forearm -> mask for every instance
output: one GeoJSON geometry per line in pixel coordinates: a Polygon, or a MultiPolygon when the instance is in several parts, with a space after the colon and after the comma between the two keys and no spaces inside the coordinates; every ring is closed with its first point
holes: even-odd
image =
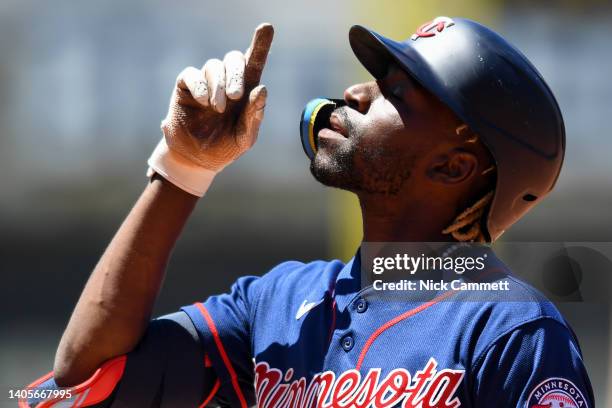
{"type": "Polygon", "coordinates": [[[58,347],[54,368],[56,381],[61,385],[72,385],[87,379],[105,360],[131,351],[139,341],[150,319],[153,306],[163,280],[166,266],[171,251],[198,198],[188,194],[161,178],[155,177],[145,190],[119,229],[92,273],[75,308],[58,347]]]}

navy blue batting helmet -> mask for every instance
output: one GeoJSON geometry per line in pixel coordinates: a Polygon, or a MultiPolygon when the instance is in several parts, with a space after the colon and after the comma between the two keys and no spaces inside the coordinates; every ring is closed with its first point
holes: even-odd
{"type": "Polygon", "coordinates": [[[402,42],[396,42],[362,26],[354,26],[350,29],[349,40],[354,53],[367,70],[377,79],[385,77],[390,63],[396,63],[424,87],[443,102],[481,138],[495,160],[497,171],[496,189],[487,217],[487,230],[493,241],[551,191],[559,175],[565,151],[565,131],[561,112],[553,94],[538,71],[521,52],[492,30],[471,20],[460,18],[439,17],[421,26],[414,35],[402,42]]]}

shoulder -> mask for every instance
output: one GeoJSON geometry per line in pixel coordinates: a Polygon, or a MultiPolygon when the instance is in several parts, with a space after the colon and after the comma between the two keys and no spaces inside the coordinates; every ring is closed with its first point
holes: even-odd
{"type": "Polygon", "coordinates": [[[473,284],[472,290],[460,292],[455,298],[460,302],[472,304],[466,308],[480,318],[486,318],[488,325],[492,325],[498,330],[503,331],[522,324],[535,320],[546,318],[556,320],[565,325],[565,320],[553,303],[534,287],[519,277],[492,252],[487,267],[484,271],[464,275],[462,281],[473,284]]]}
{"type": "Polygon", "coordinates": [[[476,360],[485,353],[491,347],[513,333],[518,333],[527,328],[531,330],[539,330],[547,332],[551,330],[562,331],[572,342],[576,342],[573,332],[557,307],[540,292],[529,284],[512,275],[507,275],[503,279],[509,282],[509,290],[497,293],[486,301],[473,303],[467,302],[467,307],[460,307],[470,316],[469,331],[473,356],[476,360]]]}
{"type": "Polygon", "coordinates": [[[467,291],[460,291],[454,298],[454,308],[465,326],[462,328],[464,335],[463,339],[468,341],[472,356],[476,357],[484,352],[493,344],[509,334],[527,325],[531,327],[543,326],[546,330],[551,327],[557,327],[567,331],[569,335],[573,336],[572,332],[564,318],[555,305],[538,290],[517,276],[498,258],[493,254],[485,271],[469,275],[463,277],[462,281],[475,283],[475,288],[497,288],[490,289],[467,291]]]}

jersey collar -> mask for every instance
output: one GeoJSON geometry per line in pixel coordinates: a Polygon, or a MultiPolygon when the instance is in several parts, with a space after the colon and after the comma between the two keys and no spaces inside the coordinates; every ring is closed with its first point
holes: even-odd
{"type": "Polygon", "coordinates": [[[361,260],[360,249],[358,249],[354,257],[350,259],[340,271],[337,276],[333,290],[333,294],[337,306],[340,311],[344,310],[361,289],[361,260]]]}

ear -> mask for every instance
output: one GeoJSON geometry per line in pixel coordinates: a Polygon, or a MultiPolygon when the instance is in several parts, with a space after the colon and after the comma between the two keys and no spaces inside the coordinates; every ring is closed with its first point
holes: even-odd
{"type": "Polygon", "coordinates": [[[455,150],[445,154],[439,155],[434,158],[428,167],[427,174],[428,178],[436,182],[447,184],[455,184],[460,183],[470,178],[475,172],[478,167],[478,158],[473,154],[463,150],[455,150]]]}

